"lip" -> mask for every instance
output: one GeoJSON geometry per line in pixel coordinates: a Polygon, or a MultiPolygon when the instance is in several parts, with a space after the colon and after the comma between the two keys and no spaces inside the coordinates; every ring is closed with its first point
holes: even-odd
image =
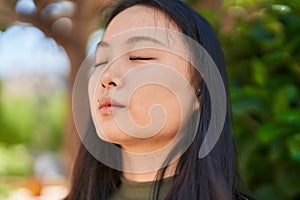
{"type": "Polygon", "coordinates": [[[100,114],[110,114],[113,112],[111,111],[118,110],[126,107],[122,104],[114,100],[110,97],[104,97],[106,98],[102,98],[98,105],[98,108],[100,112],[100,114]]]}

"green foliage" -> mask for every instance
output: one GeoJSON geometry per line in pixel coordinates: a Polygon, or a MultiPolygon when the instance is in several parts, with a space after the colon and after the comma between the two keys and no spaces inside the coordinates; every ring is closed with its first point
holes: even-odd
{"type": "Polygon", "coordinates": [[[62,139],[62,129],[65,121],[66,111],[66,94],[58,93],[52,96],[42,97],[42,98],[34,95],[30,96],[7,96],[1,100],[1,113],[0,122],[3,128],[1,129],[0,140],[8,145],[12,145],[22,143],[32,149],[45,150],[59,150],[62,139]]]}
{"type": "Polygon", "coordinates": [[[17,145],[9,146],[2,144],[0,146],[0,176],[10,176],[8,175],[17,176],[25,176],[30,174],[31,172],[32,159],[28,151],[24,145],[17,145]]]}
{"type": "Polygon", "coordinates": [[[7,186],[7,184],[6,184],[1,181],[0,182],[0,199],[5,199],[8,197],[10,190],[11,192],[11,187],[7,186]]]}
{"type": "Polygon", "coordinates": [[[33,94],[3,94],[0,83],[0,166],[0,199],[5,198],[11,188],[9,186],[5,181],[12,179],[18,179],[27,176],[32,175],[33,161],[34,161],[33,156],[39,152],[53,150],[51,151],[56,151],[60,149],[62,141],[62,131],[64,127],[65,119],[67,112],[67,98],[66,93],[62,93],[61,91],[51,92],[51,94],[41,94],[37,93],[33,94]]]}
{"type": "Polygon", "coordinates": [[[300,199],[300,88],[300,10],[300,1],[294,0],[287,1],[281,0],[224,0],[223,4],[224,12],[228,13],[234,24],[229,33],[227,27],[230,23],[222,18],[222,14],[213,10],[204,10],[198,11],[206,17],[215,28],[219,36],[224,50],[229,78],[235,133],[238,140],[238,154],[241,174],[250,190],[258,199],[267,200],[275,200],[300,199]],[[224,27],[228,31],[224,33],[224,27]]]}
{"type": "Polygon", "coordinates": [[[15,145],[5,145],[4,143],[0,143],[0,199],[6,199],[9,194],[13,189],[12,185],[9,185],[8,182],[13,180],[17,180],[23,177],[28,176],[32,174],[32,166],[33,160],[27,148],[23,144],[15,145]]]}
{"type": "Polygon", "coordinates": [[[219,33],[224,50],[228,68],[235,128],[239,143],[239,155],[241,172],[250,190],[254,192],[258,199],[300,199],[300,89],[300,54],[299,50],[300,44],[299,34],[300,30],[300,1],[247,1],[226,1],[225,6],[242,6],[248,14],[239,18],[230,34],[219,33]],[[239,5],[233,3],[240,3],[239,5]]]}
{"type": "Polygon", "coordinates": [[[13,188],[12,186],[7,184],[7,181],[12,180],[13,180],[18,177],[18,178],[27,176],[31,174],[32,174],[32,158],[27,148],[23,145],[17,145],[9,146],[2,143],[0,143],[0,199],[6,199],[9,194],[9,192],[14,189],[13,188]]]}

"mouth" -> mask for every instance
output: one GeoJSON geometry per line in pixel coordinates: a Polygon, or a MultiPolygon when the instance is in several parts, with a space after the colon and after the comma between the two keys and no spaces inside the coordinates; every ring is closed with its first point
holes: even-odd
{"type": "Polygon", "coordinates": [[[99,105],[98,108],[100,112],[100,114],[110,114],[115,110],[119,110],[125,108],[125,106],[117,102],[110,99],[110,98],[106,98],[102,100],[99,105]]]}

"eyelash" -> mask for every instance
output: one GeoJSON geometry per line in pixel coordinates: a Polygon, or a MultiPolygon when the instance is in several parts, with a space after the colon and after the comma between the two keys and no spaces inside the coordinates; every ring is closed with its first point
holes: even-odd
{"type": "Polygon", "coordinates": [[[94,65],[95,68],[100,66],[103,65],[107,64],[109,62],[107,61],[99,63],[98,63],[94,65]]]}
{"type": "Polygon", "coordinates": [[[149,57],[129,57],[129,60],[152,60],[155,58],[149,57]]]}
{"type": "MultiPolygon", "coordinates": [[[[133,61],[136,60],[152,60],[155,58],[149,57],[129,57],[129,60],[133,61]]],[[[102,62],[94,65],[95,68],[100,66],[103,65],[107,64],[109,62],[107,61],[103,62],[102,62]]]]}

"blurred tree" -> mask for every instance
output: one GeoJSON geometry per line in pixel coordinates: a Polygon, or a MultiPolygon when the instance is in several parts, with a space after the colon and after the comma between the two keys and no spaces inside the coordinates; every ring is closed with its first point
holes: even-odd
{"type": "MultiPolygon", "coordinates": [[[[223,0],[221,6],[212,7],[203,2],[198,3],[191,0],[193,6],[212,23],[219,36],[224,50],[229,78],[235,131],[235,135],[238,140],[238,147],[239,166],[246,183],[258,199],[289,200],[300,199],[300,88],[300,41],[299,37],[300,27],[300,2],[295,0],[288,1],[282,0],[223,0]]],[[[209,3],[216,6],[217,4],[209,3]]]]}
{"type": "MultiPolygon", "coordinates": [[[[47,37],[51,37],[60,45],[64,48],[69,58],[71,65],[71,69],[69,77],[69,96],[71,102],[71,97],[72,87],[75,80],[76,74],[81,64],[86,56],[86,46],[88,38],[93,31],[100,27],[99,18],[99,10],[104,0],[74,0],[70,1],[56,0],[0,0],[0,26],[4,27],[9,25],[16,21],[18,21],[31,24],[41,30],[47,37]]],[[[66,164],[71,163],[79,141],[76,132],[71,112],[69,112],[69,119],[66,128],[65,140],[64,148],[66,152],[66,164]]],[[[68,105],[70,106],[69,111],[71,111],[71,103],[68,105]]],[[[68,173],[71,170],[67,170],[68,173]]]]}
{"type": "MultiPolygon", "coordinates": [[[[300,193],[300,108],[300,54],[299,50],[300,42],[299,36],[300,28],[300,1],[292,0],[288,1],[282,0],[186,0],[191,5],[204,15],[213,25],[219,35],[224,50],[228,68],[235,126],[240,148],[239,153],[241,172],[250,188],[255,193],[259,199],[300,199],[300,193]]],[[[71,1],[47,0],[34,1],[34,6],[24,10],[24,5],[19,3],[23,0],[16,1],[0,0],[0,28],[16,20],[30,23],[39,28],[49,37],[54,38],[66,51],[70,59],[72,66],[70,77],[70,90],[73,84],[76,73],[85,56],[86,42],[90,33],[98,27],[97,10],[101,7],[102,1],[90,0],[75,0],[71,1]],[[64,9],[65,6],[72,9],[64,9]]],[[[73,145],[76,135],[72,129],[66,137],[66,141],[71,141],[67,146],[71,155],[75,151],[69,145],[73,145]]],[[[74,127],[72,118],[70,118],[69,127],[74,127]]]]}
{"type": "Polygon", "coordinates": [[[227,0],[225,5],[228,14],[234,21],[230,28],[218,28],[227,63],[229,76],[235,126],[240,148],[239,152],[241,171],[247,183],[258,199],[291,200],[300,198],[300,123],[300,53],[299,49],[300,43],[299,37],[300,27],[300,1],[269,0],[244,1],[233,1],[227,0]]]}

